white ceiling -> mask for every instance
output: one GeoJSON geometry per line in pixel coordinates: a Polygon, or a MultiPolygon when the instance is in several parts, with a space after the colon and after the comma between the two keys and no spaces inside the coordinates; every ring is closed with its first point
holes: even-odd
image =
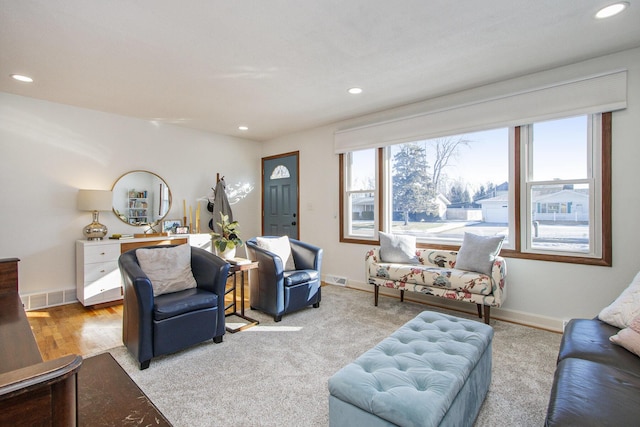
{"type": "Polygon", "coordinates": [[[0,91],[97,110],[257,140],[267,140],[293,132],[583,60],[634,47],[640,46],[640,0],[626,0],[631,4],[624,14],[605,20],[594,20],[595,11],[614,0],[185,0],[0,0],[0,91]],[[36,80],[31,84],[18,83],[8,76],[13,73],[27,74],[36,80]],[[361,86],[365,92],[356,96],[347,94],[348,87],[361,86]],[[249,131],[238,131],[239,124],[249,126],[249,131]]]}

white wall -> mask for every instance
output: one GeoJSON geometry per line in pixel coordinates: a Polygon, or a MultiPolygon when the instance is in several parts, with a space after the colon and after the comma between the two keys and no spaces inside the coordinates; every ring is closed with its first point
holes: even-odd
{"type": "MultiPolygon", "coordinates": [[[[0,93],[0,180],[2,184],[0,214],[0,258],[19,257],[20,294],[75,288],[75,239],[83,239],[82,228],[91,222],[91,213],[76,210],[77,189],[111,189],[117,178],[127,171],[139,169],[152,171],[165,179],[171,189],[173,202],[168,218],[183,218],[182,199],[195,210],[197,199],[207,195],[216,182],[216,172],[224,176],[228,187],[249,183],[254,189],[248,196],[233,206],[234,218],[240,221],[242,237],[251,237],[259,233],[260,185],[260,145],[253,141],[191,130],[171,125],[161,124],[2,93],[0,93]]],[[[109,234],[141,232],[139,228],[124,224],[111,212],[102,212],[99,220],[109,228],[109,234]]],[[[203,203],[201,229],[208,232],[207,223],[210,215],[203,203]]]]}
{"type": "MultiPolygon", "coordinates": [[[[325,248],[323,274],[335,274],[347,276],[351,286],[370,290],[370,286],[364,284],[364,253],[369,246],[339,243],[338,210],[339,185],[338,156],[334,154],[333,133],[338,129],[410,114],[430,105],[436,106],[454,102],[461,103],[527,87],[625,68],[629,70],[628,79],[628,109],[613,113],[612,191],[613,231],[613,267],[603,267],[514,259],[508,259],[508,296],[503,308],[491,311],[495,316],[561,330],[562,320],[577,317],[593,317],[622,291],[640,269],[640,235],[638,224],[640,208],[640,194],[636,170],[640,152],[638,137],[640,129],[640,48],[624,52],[456,94],[450,97],[412,105],[279,138],[268,142],[262,154],[268,156],[295,150],[300,150],[301,201],[300,228],[301,238],[325,248]]],[[[474,311],[474,307],[459,303],[455,306],[474,311]]],[[[366,91],[361,100],[366,103],[366,91]]],[[[431,299],[439,304],[443,301],[431,299]]]]}
{"type": "MultiPolygon", "coordinates": [[[[601,267],[509,259],[508,298],[502,309],[493,311],[496,316],[559,329],[562,319],[594,316],[623,290],[640,268],[638,218],[640,202],[636,172],[640,149],[637,139],[640,127],[640,48],[581,63],[456,94],[450,97],[412,105],[283,137],[261,144],[241,139],[197,131],[0,93],[0,222],[3,227],[0,243],[0,258],[20,257],[20,290],[23,294],[75,287],[74,240],[82,238],[82,227],[90,222],[90,213],[76,211],[76,195],[79,188],[109,189],[120,175],[130,170],[145,169],[161,175],[171,187],[174,203],[168,218],[182,218],[182,199],[195,206],[196,199],[207,194],[218,173],[225,176],[228,186],[247,183],[255,189],[234,206],[234,214],[241,223],[243,237],[252,237],[260,233],[260,157],[299,150],[300,154],[301,208],[300,214],[301,238],[325,248],[323,274],[335,274],[348,277],[350,286],[371,290],[364,282],[363,261],[367,246],[339,243],[338,178],[338,158],[333,149],[333,131],[351,125],[411,114],[427,105],[440,105],[452,99],[459,102],[528,86],[623,68],[629,69],[628,109],[613,114],[613,267],[601,267]]],[[[110,211],[99,216],[112,232],[130,233],[137,230],[119,221],[110,211]]],[[[203,231],[209,217],[203,214],[203,231]]]]}

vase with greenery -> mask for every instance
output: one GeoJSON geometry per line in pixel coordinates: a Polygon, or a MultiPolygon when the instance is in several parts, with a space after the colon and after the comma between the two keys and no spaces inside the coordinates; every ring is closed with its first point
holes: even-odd
{"type": "Polygon", "coordinates": [[[220,212],[221,221],[216,223],[221,230],[221,233],[212,232],[211,235],[214,246],[219,254],[228,254],[231,250],[235,255],[235,248],[243,245],[243,241],[239,238],[239,226],[238,221],[229,222],[229,217],[220,212]]]}

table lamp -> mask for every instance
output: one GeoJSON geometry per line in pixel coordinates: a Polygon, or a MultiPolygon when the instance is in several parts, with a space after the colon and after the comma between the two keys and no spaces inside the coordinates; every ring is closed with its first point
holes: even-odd
{"type": "Polygon", "coordinates": [[[112,209],[112,191],[106,190],[86,190],[82,189],[78,191],[77,206],[78,210],[87,211],[92,211],[93,219],[92,223],[84,227],[83,232],[85,236],[88,240],[102,240],[108,231],[107,227],[104,225],[99,223],[99,211],[107,211],[112,209]]]}

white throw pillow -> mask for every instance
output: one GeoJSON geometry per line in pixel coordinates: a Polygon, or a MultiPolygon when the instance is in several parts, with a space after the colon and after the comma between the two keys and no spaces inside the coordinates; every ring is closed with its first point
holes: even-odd
{"type": "Polygon", "coordinates": [[[396,235],[379,231],[380,241],[380,257],[382,262],[397,263],[410,263],[414,264],[419,262],[416,253],[416,237],[408,235],[396,235]]]}
{"type": "Polygon", "coordinates": [[[284,236],[280,237],[274,238],[256,237],[256,240],[258,247],[262,248],[274,253],[280,257],[285,271],[296,269],[293,257],[291,253],[291,248],[288,236],[284,236]]]}
{"type": "Polygon", "coordinates": [[[618,297],[615,301],[601,311],[598,315],[599,319],[611,325],[622,329],[628,327],[633,319],[640,314],[640,271],[628,286],[618,297]]]}
{"type": "Polygon", "coordinates": [[[191,265],[191,247],[187,244],[183,244],[175,247],[150,249],[141,248],[136,250],[136,254],[140,267],[150,280],[152,284],[154,296],[175,292],[196,287],[197,284],[192,272],[191,265]]]}
{"type": "Polygon", "coordinates": [[[456,261],[455,268],[458,269],[482,273],[491,276],[494,261],[501,249],[504,238],[503,236],[481,236],[465,232],[462,245],[456,257],[456,261]]]}
{"type": "Polygon", "coordinates": [[[610,341],[614,343],[623,347],[629,351],[639,356],[640,356],[640,316],[633,319],[628,327],[621,330],[615,335],[610,337],[610,341]]]}

